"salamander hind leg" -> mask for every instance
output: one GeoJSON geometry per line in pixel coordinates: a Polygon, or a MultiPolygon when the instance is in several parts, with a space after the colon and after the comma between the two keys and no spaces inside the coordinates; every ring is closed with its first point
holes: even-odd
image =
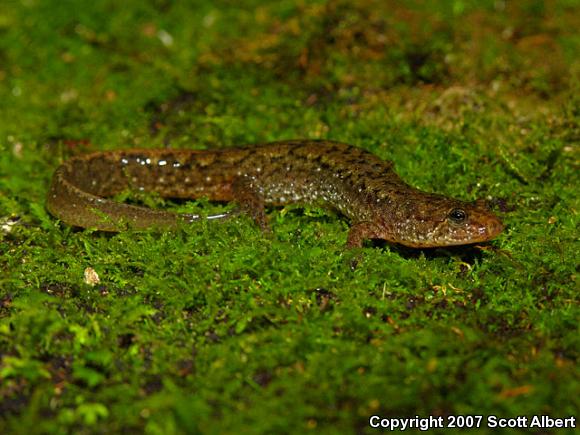
{"type": "Polygon", "coordinates": [[[233,198],[239,207],[239,211],[246,214],[251,217],[262,230],[266,232],[270,231],[269,225],[265,211],[265,203],[263,195],[262,195],[252,179],[248,177],[238,177],[233,181],[232,186],[233,198]]]}

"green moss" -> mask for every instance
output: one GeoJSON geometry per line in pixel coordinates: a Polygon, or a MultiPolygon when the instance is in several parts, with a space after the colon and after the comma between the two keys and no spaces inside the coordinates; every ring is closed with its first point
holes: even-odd
{"type": "MultiPolygon", "coordinates": [[[[577,6],[573,1],[548,2],[442,1],[429,3],[366,0],[361,2],[197,2],[195,7],[185,2],[26,2],[0,6],[0,398],[0,432],[280,433],[308,431],[366,433],[369,415],[396,416],[468,414],[572,416],[578,413],[578,172],[573,151],[578,139],[579,104],[577,6]],[[487,246],[420,252],[377,243],[345,253],[347,223],[336,214],[315,208],[288,207],[269,211],[273,234],[262,234],[248,218],[196,225],[171,233],[140,232],[109,235],[66,227],[48,215],[43,204],[52,171],[63,158],[82,151],[134,147],[209,148],[302,137],[335,139],[361,146],[395,162],[399,174],[418,187],[466,199],[488,198],[508,226],[504,234],[487,246]],[[91,287],[82,280],[87,266],[97,271],[101,282],[91,287]]],[[[173,203],[152,197],[130,197],[143,203],[211,213],[229,206],[204,202],[173,203]]]]}

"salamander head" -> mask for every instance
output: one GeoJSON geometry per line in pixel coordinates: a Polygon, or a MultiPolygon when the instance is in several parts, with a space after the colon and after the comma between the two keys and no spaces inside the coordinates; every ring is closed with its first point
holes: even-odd
{"type": "Polygon", "coordinates": [[[484,242],[494,238],[501,233],[504,227],[500,220],[487,207],[484,201],[477,201],[470,203],[451,199],[437,195],[427,195],[422,198],[409,201],[397,212],[398,218],[394,225],[393,232],[397,242],[403,245],[413,247],[439,247],[460,245],[484,242]]]}

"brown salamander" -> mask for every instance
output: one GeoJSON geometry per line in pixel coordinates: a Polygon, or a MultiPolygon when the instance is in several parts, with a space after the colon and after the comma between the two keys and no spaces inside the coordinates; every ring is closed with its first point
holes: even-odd
{"type": "MultiPolygon", "coordinates": [[[[347,217],[352,224],[347,239],[347,247],[360,247],[365,239],[381,239],[411,247],[434,247],[469,244],[487,241],[497,236],[503,229],[502,222],[479,201],[466,202],[418,190],[405,183],[394,171],[393,164],[359,148],[332,141],[297,140],[271,143],[248,148],[202,151],[180,150],[124,150],[95,153],[73,157],[56,169],[46,201],[49,212],[67,224],[105,231],[119,231],[128,227],[138,229],[153,227],[170,228],[199,219],[197,215],[175,213],[120,203],[107,198],[128,189],[156,192],[162,197],[181,198],[207,197],[216,201],[236,201],[241,211],[248,213],[264,229],[268,228],[264,205],[281,205],[292,203],[329,205],[347,217]]],[[[221,218],[229,215],[224,214],[208,217],[221,218]]]]}

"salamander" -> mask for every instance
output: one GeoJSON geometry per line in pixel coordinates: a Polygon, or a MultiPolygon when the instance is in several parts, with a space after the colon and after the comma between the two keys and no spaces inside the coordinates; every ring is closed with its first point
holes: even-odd
{"type": "MultiPolygon", "coordinates": [[[[262,229],[268,229],[265,206],[277,206],[292,203],[329,206],[348,218],[351,224],[347,239],[347,247],[361,247],[365,239],[383,239],[389,242],[417,248],[437,247],[470,244],[488,241],[502,232],[503,226],[499,218],[487,208],[484,201],[468,202],[418,190],[403,181],[394,170],[392,163],[360,148],[333,141],[296,140],[276,142],[250,147],[201,151],[164,149],[152,150],[131,149],[91,153],[70,158],[55,170],[47,198],[47,209],[52,215],[69,225],[106,231],[120,231],[127,228],[142,229],[153,227],[169,229],[201,219],[199,215],[178,213],[115,202],[111,197],[129,189],[152,192],[171,198],[208,198],[215,201],[236,201],[239,211],[249,214],[262,229]]],[[[205,218],[226,218],[233,213],[225,213],[205,218]]]]}

